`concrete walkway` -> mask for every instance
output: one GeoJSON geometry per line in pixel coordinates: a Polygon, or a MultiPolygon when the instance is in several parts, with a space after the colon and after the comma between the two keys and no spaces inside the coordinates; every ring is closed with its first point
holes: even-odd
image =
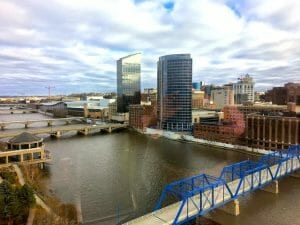
{"type": "Polygon", "coordinates": [[[23,175],[18,165],[14,164],[13,167],[15,171],[17,174],[18,179],[21,186],[23,186],[25,183],[23,175]]]}
{"type": "Polygon", "coordinates": [[[26,225],[32,225],[33,223],[36,211],[36,207],[32,207],[31,209],[30,207],[29,214],[27,220],[27,221],[26,225]]]}

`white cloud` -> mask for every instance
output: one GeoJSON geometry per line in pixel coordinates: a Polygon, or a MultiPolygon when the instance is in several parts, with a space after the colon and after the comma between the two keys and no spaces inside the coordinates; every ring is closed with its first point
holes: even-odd
{"type": "MultiPolygon", "coordinates": [[[[233,0],[174,0],[174,8],[171,10],[164,7],[165,0],[157,1],[109,0],[91,0],[87,2],[79,0],[51,0],[47,1],[23,0],[0,0],[0,54],[1,76],[5,80],[0,86],[1,94],[14,94],[15,89],[11,87],[12,78],[22,80],[26,83],[32,80],[41,84],[50,80],[58,86],[65,85],[67,91],[83,91],[94,90],[103,91],[116,90],[116,67],[115,60],[125,55],[135,52],[142,52],[142,81],[145,86],[156,86],[156,62],[159,56],[166,54],[179,53],[191,53],[193,57],[194,73],[195,79],[220,84],[234,81],[239,73],[249,73],[254,75],[258,87],[265,88],[291,81],[299,81],[300,41],[300,2],[295,0],[263,0],[247,0],[243,1],[233,0]],[[265,80],[266,75],[275,78],[270,80],[265,80]]],[[[17,89],[23,86],[13,86],[17,89]]],[[[41,93],[46,91],[40,88],[41,93]]]]}

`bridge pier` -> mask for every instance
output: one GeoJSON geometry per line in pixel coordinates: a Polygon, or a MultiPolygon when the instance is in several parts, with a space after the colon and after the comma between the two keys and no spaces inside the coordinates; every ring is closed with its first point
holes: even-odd
{"type": "Polygon", "coordinates": [[[111,133],[112,131],[112,127],[109,127],[108,129],[108,133],[111,133]]]}
{"type": "Polygon", "coordinates": [[[272,181],[271,183],[261,188],[261,190],[265,191],[270,193],[277,194],[279,193],[279,189],[278,182],[276,179],[276,181],[272,181]]]}
{"type": "Polygon", "coordinates": [[[26,121],[24,124],[26,129],[27,128],[28,128],[31,123],[30,121],[26,121]]]}
{"type": "Polygon", "coordinates": [[[47,124],[47,126],[52,126],[52,121],[48,121],[47,124]]]}
{"type": "Polygon", "coordinates": [[[62,132],[60,131],[56,131],[58,132],[51,133],[51,136],[57,138],[61,137],[62,136],[62,132]]]}
{"type": "Polygon", "coordinates": [[[85,136],[89,134],[89,132],[88,128],[86,128],[83,130],[78,131],[78,135],[79,134],[85,135],[85,136]]]}
{"type": "Polygon", "coordinates": [[[225,205],[221,207],[220,207],[216,210],[219,210],[231,215],[236,216],[238,216],[240,214],[239,201],[238,199],[234,199],[234,200],[229,202],[225,205]]]}
{"type": "Polygon", "coordinates": [[[1,125],[1,130],[4,130],[5,128],[5,126],[1,125]]]}

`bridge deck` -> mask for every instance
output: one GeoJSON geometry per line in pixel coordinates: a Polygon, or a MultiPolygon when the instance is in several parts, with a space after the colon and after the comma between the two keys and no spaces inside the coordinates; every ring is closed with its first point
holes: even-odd
{"type": "Polygon", "coordinates": [[[53,133],[58,132],[77,131],[81,131],[86,129],[91,130],[110,129],[108,128],[114,129],[126,127],[128,126],[124,124],[103,124],[99,125],[81,124],[71,124],[69,125],[56,126],[44,127],[35,127],[23,129],[14,129],[4,130],[0,131],[0,138],[12,137],[18,135],[23,132],[25,131],[32,134],[38,134],[53,133]]]}
{"type": "Polygon", "coordinates": [[[28,123],[45,122],[47,123],[48,122],[65,121],[84,120],[83,119],[85,118],[83,117],[69,117],[65,118],[57,118],[55,119],[51,118],[47,119],[33,120],[16,121],[0,121],[0,124],[3,125],[15,124],[19,123],[23,124],[28,123]]]}
{"type": "Polygon", "coordinates": [[[300,168],[300,145],[291,147],[285,152],[274,152],[264,156],[257,162],[249,160],[224,167],[221,174],[218,178],[203,174],[168,184],[165,188],[155,210],[152,212],[143,216],[125,223],[127,225],[160,225],[181,224],[194,218],[205,214],[214,209],[224,205],[244,194],[261,188],[275,180],[299,170],[300,168]],[[168,194],[179,197],[180,201],[165,207],[161,208],[162,202],[168,194]]]}

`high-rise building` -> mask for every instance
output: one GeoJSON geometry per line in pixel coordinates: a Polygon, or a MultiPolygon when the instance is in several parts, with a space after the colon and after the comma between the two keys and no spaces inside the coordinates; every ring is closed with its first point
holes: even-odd
{"type": "Polygon", "coordinates": [[[238,79],[238,82],[233,84],[234,98],[235,105],[236,104],[241,104],[245,102],[254,102],[254,83],[253,79],[250,75],[246,74],[245,77],[242,77],[238,79]]]}
{"type": "Polygon", "coordinates": [[[191,130],[192,108],[192,59],[190,54],[176,54],[172,55],[168,55],[160,57],[157,66],[157,89],[158,93],[157,98],[158,99],[157,106],[158,125],[160,129],[170,130],[177,131],[184,131],[191,130]]]}
{"type": "Polygon", "coordinates": [[[129,111],[129,104],[140,104],[141,96],[141,83],[140,79],[141,73],[141,53],[137,53],[130,55],[126,56],[117,60],[117,111],[120,113],[124,113],[129,111]]]}

